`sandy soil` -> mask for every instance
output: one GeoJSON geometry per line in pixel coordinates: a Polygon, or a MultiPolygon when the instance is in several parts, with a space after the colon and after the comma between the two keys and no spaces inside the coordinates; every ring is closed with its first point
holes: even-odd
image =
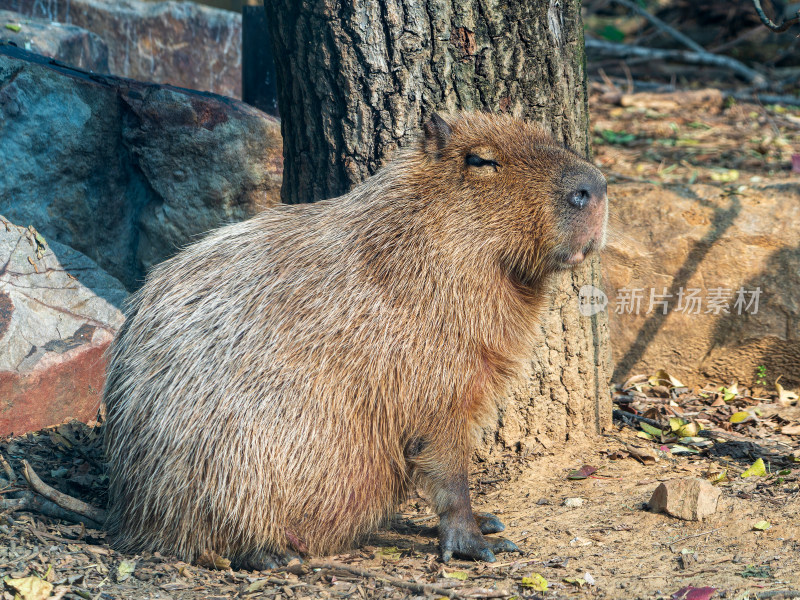
{"type": "MultiPolygon", "coordinates": [[[[759,452],[759,446],[747,446],[738,461],[727,457],[665,457],[645,465],[624,454],[629,445],[648,446],[630,427],[617,426],[590,451],[562,453],[525,461],[510,457],[490,465],[478,465],[472,479],[475,509],[498,513],[508,527],[504,535],[520,545],[521,554],[499,555],[495,565],[455,560],[445,566],[438,561],[434,519],[421,499],[410,500],[391,524],[348,554],[323,559],[391,577],[439,586],[438,593],[411,592],[373,577],[360,577],[336,568],[309,569],[307,565],[275,572],[238,572],[203,568],[157,555],[124,556],[108,548],[104,533],[25,512],[3,515],[0,520],[0,577],[41,577],[54,585],[54,597],[103,599],[327,598],[386,598],[441,597],[444,589],[460,597],[575,598],[668,598],[686,586],[715,588],[721,598],[755,598],[756,593],[774,590],[800,590],[799,468],[778,483],[775,477],[742,479],[738,476],[759,452]],[[660,481],[686,477],[706,477],[727,468],[733,481],[719,485],[723,493],[717,512],[702,522],[684,521],[648,511],[645,505],[660,481]],[[523,586],[524,579],[536,573],[548,580],[548,591],[539,594],[523,586]],[[568,474],[586,463],[599,469],[592,478],[569,480],[568,474]],[[772,525],[766,532],[752,528],[760,520],[772,525]],[[582,505],[568,508],[566,500],[580,498],[582,505]]],[[[62,490],[99,505],[105,491],[96,433],[78,427],[58,433],[35,434],[0,445],[15,471],[25,457],[43,478],[62,490]]],[[[7,586],[4,597],[13,598],[7,586]]]]}

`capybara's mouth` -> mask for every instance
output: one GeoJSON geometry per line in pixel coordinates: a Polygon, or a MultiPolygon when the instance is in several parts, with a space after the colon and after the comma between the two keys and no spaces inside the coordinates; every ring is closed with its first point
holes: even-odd
{"type": "Polygon", "coordinates": [[[593,239],[592,239],[580,249],[575,251],[571,250],[564,251],[558,258],[559,266],[560,269],[569,269],[581,264],[594,250],[599,249],[597,242],[593,239]]]}

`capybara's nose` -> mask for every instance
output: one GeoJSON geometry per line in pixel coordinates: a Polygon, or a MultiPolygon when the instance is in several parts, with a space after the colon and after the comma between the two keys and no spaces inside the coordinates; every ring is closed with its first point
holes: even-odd
{"type": "Polygon", "coordinates": [[[591,193],[586,189],[578,189],[570,194],[568,197],[568,202],[574,207],[578,209],[582,209],[586,207],[589,203],[591,199],[591,193]]]}
{"type": "Polygon", "coordinates": [[[579,185],[567,196],[567,200],[570,205],[575,208],[581,210],[593,203],[603,202],[605,200],[607,191],[607,185],[604,179],[593,177],[588,181],[585,181],[579,185]]]}

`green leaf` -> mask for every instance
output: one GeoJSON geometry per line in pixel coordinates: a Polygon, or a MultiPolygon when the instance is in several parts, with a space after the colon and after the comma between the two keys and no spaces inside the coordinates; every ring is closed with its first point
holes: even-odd
{"type": "Polygon", "coordinates": [[[467,572],[463,571],[453,571],[451,572],[443,571],[443,576],[446,578],[455,579],[463,581],[467,580],[469,576],[467,572]]]}
{"type": "Polygon", "coordinates": [[[711,172],[710,175],[711,179],[716,182],[726,183],[730,183],[738,180],[739,176],[739,171],[735,169],[719,169],[711,172]]]}
{"type": "Polygon", "coordinates": [[[543,576],[538,573],[533,573],[528,577],[522,577],[521,584],[522,587],[528,588],[538,592],[545,592],[548,588],[548,582],[543,576]]]}
{"type": "Polygon", "coordinates": [[[748,565],[743,572],[740,573],[741,576],[745,578],[753,577],[756,578],[771,578],[773,577],[771,568],[769,566],[765,566],[757,567],[753,565],[748,565]]]}
{"type": "Polygon", "coordinates": [[[563,582],[574,585],[575,586],[581,588],[586,584],[586,580],[582,578],[574,577],[564,578],[563,582]]]}
{"type": "Polygon", "coordinates": [[[598,35],[603,38],[609,41],[618,43],[623,41],[625,38],[625,33],[613,25],[608,24],[598,31],[598,35]]]}
{"type": "Polygon", "coordinates": [[[731,423],[736,424],[741,423],[749,419],[751,415],[745,411],[740,411],[733,414],[729,419],[731,423]]]}
{"type": "Polygon", "coordinates": [[[388,560],[400,560],[402,552],[399,548],[395,547],[385,547],[378,550],[378,554],[384,558],[388,560]]]}
{"type": "Polygon", "coordinates": [[[753,529],[756,530],[761,531],[765,531],[771,527],[771,523],[767,521],[764,520],[756,522],[753,526],[753,529]]]}
{"type": "Polygon", "coordinates": [[[766,476],[766,470],[764,462],[762,458],[759,458],[745,471],[741,475],[742,478],[745,478],[753,476],[766,476]]]}
{"type": "Polygon", "coordinates": [[[700,450],[693,448],[691,448],[677,444],[675,444],[670,446],[670,450],[673,454],[677,455],[682,454],[699,454],[700,450]]]}
{"type": "Polygon", "coordinates": [[[21,30],[21,26],[18,24],[11,23],[7,23],[6,25],[5,23],[5,28],[10,30],[14,32],[18,32],[21,30]]]}
{"type": "Polygon", "coordinates": [[[636,135],[631,133],[621,132],[617,132],[607,129],[599,130],[599,133],[603,140],[611,144],[628,144],[636,139],[636,135]]]}
{"type": "Polygon", "coordinates": [[[682,418],[676,417],[669,417],[669,423],[671,431],[676,432],[680,430],[686,423],[682,418]]]}
{"type": "Polygon", "coordinates": [[[642,430],[651,435],[655,436],[659,438],[662,434],[662,430],[647,423],[641,421],[640,426],[642,430]]]}
{"type": "Polygon", "coordinates": [[[723,394],[723,399],[726,403],[733,399],[738,395],[738,384],[734,381],[730,387],[720,387],[719,392],[723,394]]]}

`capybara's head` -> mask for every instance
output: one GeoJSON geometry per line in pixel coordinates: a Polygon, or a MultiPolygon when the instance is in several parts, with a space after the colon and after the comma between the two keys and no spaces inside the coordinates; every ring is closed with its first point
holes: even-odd
{"type": "Polygon", "coordinates": [[[524,283],[548,273],[580,264],[591,251],[601,249],[605,242],[607,215],[607,186],[605,178],[597,168],[573,151],[557,143],[538,126],[509,116],[496,116],[483,113],[465,113],[446,120],[436,114],[425,124],[422,145],[430,166],[458,197],[464,209],[465,236],[476,235],[476,244],[485,241],[485,232],[492,237],[490,247],[503,248],[505,265],[524,283]]]}

